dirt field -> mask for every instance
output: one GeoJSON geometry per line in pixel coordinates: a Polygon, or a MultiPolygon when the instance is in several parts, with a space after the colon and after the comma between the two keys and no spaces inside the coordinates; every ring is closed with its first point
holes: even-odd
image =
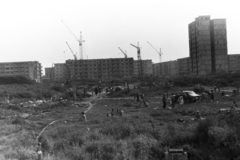
{"type": "MultiPolygon", "coordinates": [[[[127,159],[163,159],[166,148],[184,148],[191,152],[201,149],[201,153],[208,152],[201,148],[204,145],[196,145],[196,128],[198,128],[200,122],[193,120],[198,109],[204,119],[218,119],[218,113],[221,108],[231,108],[234,99],[239,103],[239,95],[221,96],[219,92],[215,94],[215,102],[211,102],[209,98],[203,101],[199,101],[194,103],[187,103],[180,107],[177,103],[175,108],[171,109],[162,109],[161,92],[157,94],[145,94],[149,107],[139,107],[133,96],[126,95],[122,97],[109,98],[105,93],[78,101],[73,102],[72,100],[67,102],[51,101],[40,103],[35,106],[31,103],[21,107],[18,102],[13,100],[16,104],[9,105],[1,104],[1,114],[0,149],[0,159],[37,159],[37,145],[40,141],[44,155],[44,159],[127,159]],[[123,117],[116,113],[116,115],[109,117],[105,116],[114,109],[115,113],[118,108],[124,111],[123,117]],[[87,121],[84,121],[81,117],[82,111],[86,112],[87,121]]],[[[217,125],[221,129],[227,129],[222,126],[217,125]]],[[[218,154],[216,151],[211,154],[218,154]]]]}

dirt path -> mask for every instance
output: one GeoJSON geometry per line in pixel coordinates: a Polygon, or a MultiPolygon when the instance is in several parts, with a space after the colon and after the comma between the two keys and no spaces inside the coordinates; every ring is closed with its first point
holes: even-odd
{"type": "MultiPolygon", "coordinates": [[[[96,104],[92,104],[91,102],[100,98],[101,99],[103,95],[104,94],[101,94],[97,96],[93,95],[92,97],[84,99],[84,101],[82,102],[76,103],[79,104],[88,104],[89,106],[84,112],[86,113],[91,110],[91,108],[96,104]]],[[[38,143],[39,138],[46,129],[50,126],[56,123],[56,122],[63,121],[64,121],[68,118],[63,118],[65,119],[61,119],[55,120],[53,121],[43,128],[36,138],[36,139],[38,143]]]]}

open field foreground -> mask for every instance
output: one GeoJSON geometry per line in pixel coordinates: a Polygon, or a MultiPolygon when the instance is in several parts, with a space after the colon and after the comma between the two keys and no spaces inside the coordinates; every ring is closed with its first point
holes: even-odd
{"type": "MultiPolygon", "coordinates": [[[[176,103],[174,108],[162,109],[162,96],[163,90],[154,91],[151,89],[131,89],[130,93],[122,95],[120,91],[109,96],[104,92],[99,95],[95,95],[80,99],[75,101],[70,97],[68,101],[52,100],[47,100],[43,101],[30,98],[13,98],[8,105],[4,101],[4,91],[2,94],[2,102],[0,110],[1,121],[0,140],[0,159],[3,160],[33,160],[38,159],[38,150],[43,151],[43,160],[149,160],[153,160],[166,159],[166,151],[170,148],[183,149],[188,155],[188,160],[207,160],[214,159],[218,160],[235,159],[240,159],[240,116],[237,110],[220,112],[221,109],[229,109],[233,104],[233,100],[240,104],[240,95],[232,93],[226,96],[222,96],[219,92],[215,94],[215,100],[213,103],[208,96],[206,99],[191,103],[186,103],[182,106],[176,103]],[[136,92],[141,93],[145,93],[145,99],[149,106],[139,106],[133,96],[136,92]],[[202,119],[195,120],[197,110],[201,113],[202,119]],[[87,121],[83,120],[81,113],[86,112],[87,121]],[[114,108],[114,116],[107,116],[112,110],[114,108]],[[122,115],[116,109],[124,111],[122,115]],[[41,143],[41,147],[38,147],[38,143],[41,143]]],[[[47,87],[42,87],[34,90],[28,86],[24,87],[28,89],[19,89],[19,92],[30,93],[28,92],[38,93],[38,89],[46,93],[47,87]]],[[[12,88],[1,87],[11,95],[20,95],[20,93],[15,93],[11,92],[12,88]]],[[[169,93],[184,90],[184,88],[172,88],[169,93]]],[[[60,94],[60,92],[54,91],[54,95],[60,94]]],[[[15,90],[20,86],[15,86],[15,90]]],[[[170,107],[169,103],[166,107],[170,107]]]]}

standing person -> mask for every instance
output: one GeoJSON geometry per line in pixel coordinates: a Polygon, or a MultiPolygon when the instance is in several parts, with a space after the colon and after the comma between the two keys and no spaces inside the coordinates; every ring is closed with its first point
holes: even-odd
{"type": "Polygon", "coordinates": [[[214,102],[214,93],[212,89],[210,96],[212,102],[214,102]]]}
{"type": "Polygon", "coordinates": [[[93,96],[94,95],[94,91],[93,87],[91,87],[92,95],[93,96]]]}
{"type": "Polygon", "coordinates": [[[139,96],[138,91],[136,95],[137,103],[139,102],[139,96]]]}
{"type": "Polygon", "coordinates": [[[176,107],[175,106],[175,97],[173,93],[171,93],[171,98],[170,96],[172,104],[172,108],[176,107]]]}
{"type": "Polygon", "coordinates": [[[98,93],[98,87],[95,87],[95,95],[99,94],[98,93]]]}
{"type": "Polygon", "coordinates": [[[37,148],[38,160],[42,160],[43,156],[42,147],[40,142],[39,141],[37,148]]]}
{"type": "Polygon", "coordinates": [[[166,100],[167,102],[166,95],[167,94],[163,94],[162,100],[163,104],[163,109],[167,108],[166,107],[166,102],[167,104],[166,100]]]}
{"type": "Polygon", "coordinates": [[[83,89],[84,94],[84,98],[86,95],[86,88],[83,89]]]}
{"type": "Polygon", "coordinates": [[[123,116],[124,112],[121,108],[120,111],[120,116],[123,116]]]}
{"type": "Polygon", "coordinates": [[[184,102],[183,96],[180,96],[179,98],[179,102],[180,106],[183,106],[184,102]]]}
{"type": "Polygon", "coordinates": [[[217,86],[214,86],[214,91],[216,94],[217,90],[217,86]]]}
{"type": "Polygon", "coordinates": [[[141,97],[142,101],[144,102],[145,101],[144,94],[142,94],[141,97]]]}

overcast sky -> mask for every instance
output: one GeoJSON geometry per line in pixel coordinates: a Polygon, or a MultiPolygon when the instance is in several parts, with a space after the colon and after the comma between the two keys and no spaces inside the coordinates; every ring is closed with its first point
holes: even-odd
{"type": "Polygon", "coordinates": [[[25,61],[38,61],[42,64],[43,68],[49,67],[54,63],[62,63],[69,59],[73,59],[73,56],[66,44],[66,40],[76,54],[77,51],[79,59],[79,49],[78,42],[61,22],[63,20],[78,38],[81,30],[85,41],[83,45],[83,55],[84,59],[108,58],[119,58],[125,57],[118,48],[119,47],[127,51],[128,56],[137,59],[137,50],[129,44],[135,45],[139,42],[141,49],[141,53],[142,59],[151,59],[154,63],[159,62],[159,55],[151,47],[147,42],[148,40],[158,51],[161,47],[163,54],[162,61],[176,60],[178,58],[189,57],[188,30],[188,24],[195,20],[195,18],[201,15],[210,15],[212,19],[226,18],[227,24],[228,54],[240,53],[240,15],[239,2],[234,0],[203,0],[199,1],[191,0],[38,0],[8,0],[0,2],[0,51],[1,57],[0,62],[25,61]]]}

